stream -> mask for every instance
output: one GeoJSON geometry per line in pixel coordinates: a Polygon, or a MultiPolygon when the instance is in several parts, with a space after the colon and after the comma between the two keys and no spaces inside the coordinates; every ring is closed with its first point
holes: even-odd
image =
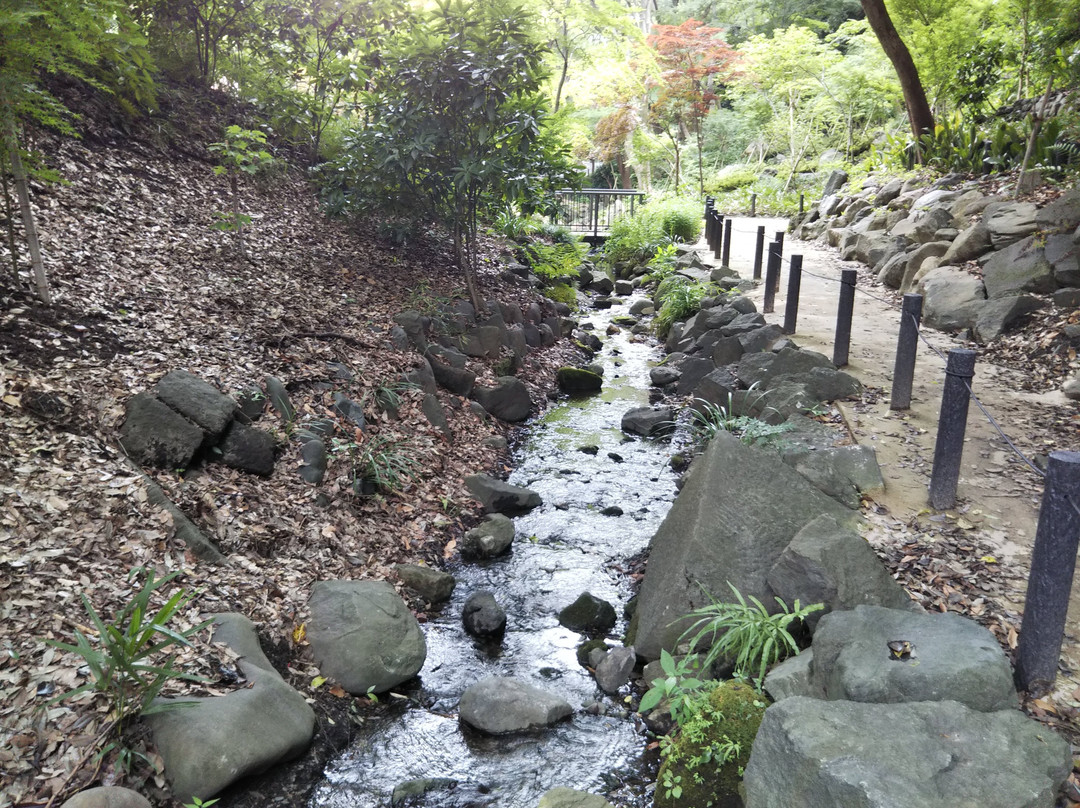
{"type": "Polygon", "coordinates": [[[586,590],[614,605],[621,619],[607,641],[617,646],[627,627],[621,609],[632,593],[619,565],[646,547],[675,497],[675,474],[669,469],[669,445],[625,437],[619,426],[624,411],[648,403],[649,369],[662,355],[654,343],[632,341],[628,330],[604,337],[612,318],[629,312],[624,303],[606,311],[589,311],[581,317],[605,343],[595,360],[604,367],[603,392],[587,398],[563,399],[530,424],[528,437],[515,456],[515,470],[508,481],[537,490],[545,504],[515,521],[517,535],[510,555],[479,564],[456,563],[448,569],[459,581],[452,600],[424,626],[429,651],[423,669],[386,717],[365,722],[351,748],[328,767],[309,804],[310,808],[384,808],[397,784],[420,778],[449,778],[459,781],[456,798],[438,790],[412,805],[534,808],[545,791],[560,786],[603,794],[617,806],[651,805],[651,770],[643,733],[620,699],[603,695],[590,674],[576,662],[576,647],[586,638],[559,625],[557,613],[586,590]],[[516,677],[562,696],[576,708],[573,717],[550,730],[488,738],[460,724],[456,716],[458,698],[468,685],[491,675],[516,677]],[[479,589],[490,590],[509,616],[502,642],[490,643],[466,635],[460,619],[465,598],[479,589]],[[580,450],[586,446],[599,447],[593,455],[580,450]]]}

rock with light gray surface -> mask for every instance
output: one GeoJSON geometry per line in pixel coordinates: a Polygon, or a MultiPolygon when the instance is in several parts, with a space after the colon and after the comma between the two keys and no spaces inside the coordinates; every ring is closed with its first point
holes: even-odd
{"type": "Polygon", "coordinates": [[[488,412],[495,417],[508,422],[519,422],[527,419],[532,408],[532,402],[527,388],[521,380],[513,376],[504,376],[497,379],[493,387],[475,387],[472,394],[474,399],[488,412]]]}
{"type": "Polygon", "coordinates": [[[506,628],[507,620],[507,614],[505,610],[497,601],[493,593],[487,590],[480,590],[469,595],[463,606],[462,613],[462,619],[465,630],[471,635],[479,637],[490,637],[501,635],[506,628]]]}
{"type": "Polygon", "coordinates": [[[550,790],[542,796],[536,808],[614,808],[611,804],[601,796],[592,794],[563,787],[559,787],[550,790]]]}
{"type": "Polygon", "coordinates": [[[353,694],[382,693],[410,679],[420,671],[426,658],[426,645],[423,633],[416,619],[391,585],[384,581],[331,580],[318,582],[313,586],[309,600],[310,618],[308,622],[307,635],[315,661],[323,675],[338,682],[344,689],[353,694]]]}
{"type": "Polygon", "coordinates": [[[146,718],[173,794],[186,800],[196,797],[208,799],[239,779],[260,773],[281,762],[295,758],[306,750],[314,733],[316,715],[303,697],[284,681],[262,652],[254,624],[243,615],[230,613],[215,616],[214,640],[225,643],[240,656],[238,666],[250,685],[220,696],[193,698],[190,706],[151,714],[146,718]]]}
{"type": "Polygon", "coordinates": [[[571,716],[573,712],[572,706],[559,696],[512,677],[487,677],[468,687],[462,695],[459,704],[459,716],[461,721],[476,729],[491,735],[502,735],[551,726],[571,716]]]}
{"type": "Polygon", "coordinates": [[[983,268],[983,279],[988,299],[994,299],[1015,296],[1025,292],[1045,294],[1056,290],[1053,267],[1046,258],[1043,241],[1030,236],[1014,243],[990,256],[983,268]]]}
{"type": "Polygon", "coordinates": [[[619,689],[629,681],[636,663],[636,653],[632,647],[615,647],[610,650],[596,666],[595,675],[597,683],[601,690],[610,695],[618,693],[619,689]]]}
{"type": "Polygon", "coordinates": [[[987,206],[984,212],[984,221],[987,227],[993,248],[1000,250],[1026,237],[1039,228],[1036,218],[1039,210],[1033,202],[996,202],[987,206]]]}
{"type": "Polygon", "coordinates": [[[812,521],[795,535],[768,573],[767,580],[772,590],[789,605],[797,599],[804,605],[822,603],[825,608],[808,616],[805,624],[813,631],[824,616],[833,611],[849,610],[861,605],[873,605],[899,609],[911,609],[912,602],[906,592],[890,575],[875,552],[858,532],[837,522],[834,518],[823,516],[812,521]]]}
{"type": "Polygon", "coordinates": [[[882,704],[915,701],[957,701],[983,713],[1017,707],[1018,701],[1008,660],[992,634],[973,621],[952,613],[928,614],[864,604],[850,611],[834,611],[820,619],[814,637],[814,655],[810,681],[830,699],[882,704]],[[908,642],[914,648],[910,659],[897,658],[890,650],[888,642],[908,642]]]}
{"type": "Polygon", "coordinates": [[[410,564],[396,564],[394,569],[401,581],[431,604],[438,604],[449,600],[456,586],[456,580],[451,574],[425,566],[410,564]]]}
{"type": "Polygon", "coordinates": [[[954,267],[939,267],[927,273],[919,284],[918,290],[923,296],[923,322],[928,326],[945,331],[955,331],[974,327],[979,313],[986,301],[986,293],[982,279],[954,267]]]}
{"type": "Polygon", "coordinates": [[[814,487],[781,460],[778,454],[749,447],[727,433],[717,434],[692,465],[681,492],[650,543],[651,553],[631,628],[632,642],[639,655],[648,661],[658,657],[662,648],[671,650],[685,625],[679,621],[690,611],[709,602],[705,592],[724,601],[733,599],[728,581],[745,596],[752,595],[767,604],[775,604],[773,591],[767,582],[768,573],[794,536],[810,521],[822,514],[832,515],[841,525],[854,521],[854,513],[814,487]]]}
{"type": "Polygon", "coordinates": [[[879,705],[844,701],[828,701],[796,696],[778,702],[767,709],[755,740],[744,777],[746,808],[955,808],[1053,808],[1059,788],[1072,768],[1070,747],[1052,731],[1015,710],[982,713],[951,701],[879,705]]]}
{"type": "Polygon", "coordinates": [[[127,788],[106,786],[89,788],[79,792],[63,803],[61,808],[151,808],[150,801],[137,792],[127,788]]]}
{"type": "Polygon", "coordinates": [[[514,515],[526,512],[542,504],[540,495],[529,489],[507,483],[485,474],[468,475],[464,481],[471,495],[481,502],[489,513],[498,513],[514,515]]]}

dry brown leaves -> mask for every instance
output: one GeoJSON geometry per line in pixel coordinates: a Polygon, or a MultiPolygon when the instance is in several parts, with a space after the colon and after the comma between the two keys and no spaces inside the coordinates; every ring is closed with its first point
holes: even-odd
{"type": "MultiPolygon", "coordinates": [[[[83,683],[79,658],[45,646],[45,639],[71,640],[74,628],[88,631],[80,594],[106,617],[118,611],[134,591],[127,574],[138,566],[182,574],[175,584],[200,593],[180,625],[216,612],[242,611],[271,639],[292,643],[293,631],[304,623],[309,587],[318,579],[386,577],[393,562],[438,558],[478,510],[461,483],[464,474],[499,468],[498,454],[480,442],[502,428],[477,418],[462,400],[440,392],[455,438],[450,444],[427,423],[416,391],[406,392],[397,419],[368,405],[369,431],[409,440],[423,466],[422,478],[400,496],[356,498],[344,454],[333,455],[325,484],[315,489],[297,477],[298,449],[285,427],[265,417],[260,425],[277,433],[284,447],[273,475],[265,480],[211,464],[183,475],[163,470],[151,473],[163,489],[230,558],[222,567],[199,563],[174,540],[170,516],[147,503],[144,483],[117,451],[116,436],[127,399],[173,369],[189,370],[232,394],[272,373],[286,381],[301,417],[331,417],[328,360],[347,365],[355,378],[333,384],[354,400],[372,402],[376,386],[396,379],[417,360],[388,346],[385,335],[393,313],[447,295],[460,286],[458,273],[436,249],[392,250],[344,223],[325,220],[304,181],[289,176],[244,188],[242,206],[254,221],[246,234],[251,261],[239,258],[230,235],[211,230],[215,211],[229,209],[227,185],[205,163],[173,159],[135,141],[93,150],[58,140],[52,158],[69,184],[33,190],[56,306],[46,310],[20,293],[6,295],[0,315],[0,706],[0,806],[37,805],[95,782],[123,783],[110,758],[95,766],[92,752],[109,720],[102,698],[46,705],[48,698],[83,683]]],[[[566,348],[533,353],[522,373],[539,403],[566,348]]],[[[227,660],[205,637],[181,662],[214,680],[227,660]]],[[[501,300],[526,299],[527,292],[497,289],[501,300]]],[[[483,277],[488,294],[497,292],[494,272],[483,277]]],[[[481,380],[493,378],[490,368],[477,364],[481,380]]]]}

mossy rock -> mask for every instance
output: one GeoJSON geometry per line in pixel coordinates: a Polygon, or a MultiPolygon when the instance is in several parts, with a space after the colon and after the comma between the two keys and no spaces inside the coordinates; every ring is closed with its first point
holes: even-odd
{"type": "Polygon", "coordinates": [[[596,374],[581,368],[567,366],[557,369],[556,377],[557,383],[560,389],[571,395],[596,392],[602,389],[602,378],[596,374]]]}
{"type": "Polygon", "coordinates": [[[741,774],[749,760],[751,748],[767,706],[765,698],[746,683],[728,680],[724,682],[701,698],[700,708],[694,717],[681,726],[660,767],[654,801],[655,808],[742,808],[743,804],[739,791],[741,774]],[[737,744],[738,753],[725,760],[723,748],[729,744],[737,744]]]}
{"type": "Polygon", "coordinates": [[[603,639],[592,639],[581,643],[577,648],[576,653],[578,663],[583,667],[589,667],[589,657],[592,651],[598,649],[607,649],[607,642],[603,639]]]}

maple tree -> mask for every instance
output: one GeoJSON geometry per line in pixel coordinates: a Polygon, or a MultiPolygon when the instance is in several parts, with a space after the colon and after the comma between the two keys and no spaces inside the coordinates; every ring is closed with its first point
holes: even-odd
{"type": "Polygon", "coordinates": [[[704,194],[704,183],[702,157],[704,136],[702,124],[709,111],[719,99],[722,82],[734,74],[738,54],[720,37],[723,29],[706,26],[697,20],[689,19],[679,25],[656,25],[648,40],[662,69],[659,91],[651,106],[650,117],[655,124],[663,128],[671,140],[675,154],[674,185],[679,186],[681,167],[681,145],[687,131],[695,135],[697,147],[699,188],[704,194]]]}

